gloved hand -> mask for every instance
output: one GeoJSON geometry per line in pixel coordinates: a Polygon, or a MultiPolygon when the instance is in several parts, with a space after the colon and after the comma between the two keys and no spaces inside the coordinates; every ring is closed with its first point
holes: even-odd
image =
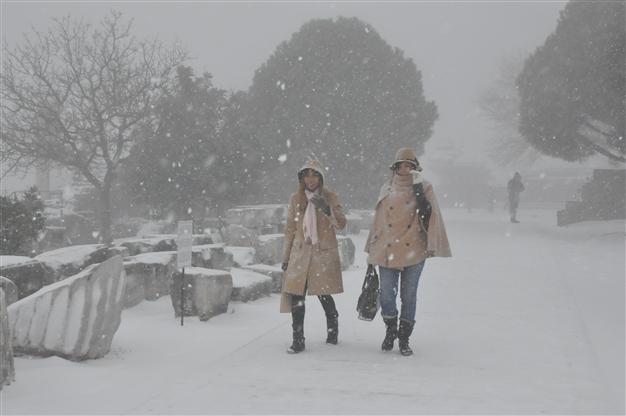
{"type": "Polygon", "coordinates": [[[281,266],[281,269],[284,271],[286,271],[288,267],[288,262],[283,262],[281,266]]]}
{"type": "Polygon", "coordinates": [[[329,216],[331,212],[330,211],[330,207],[327,201],[321,196],[317,194],[311,198],[311,201],[315,206],[323,211],[325,215],[329,216]]]}

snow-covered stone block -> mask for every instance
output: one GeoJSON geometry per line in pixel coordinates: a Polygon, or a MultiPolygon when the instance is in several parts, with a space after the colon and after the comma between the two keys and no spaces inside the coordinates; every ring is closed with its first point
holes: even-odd
{"type": "Polygon", "coordinates": [[[233,260],[236,266],[244,266],[249,265],[255,263],[255,249],[252,247],[241,247],[227,246],[223,248],[225,252],[230,254],[233,256],[233,260]]]}
{"type": "Polygon", "coordinates": [[[346,214],[346,218],[347,222],[346,226],[344,229],[344,234],[359,234],[364,224],[364,220],[361,216],[356,214],[350,213],[351,214],[346,214]]]}
{"type": "Polygon", "coordinates": [[[0,274],[10,280],[16,285],[18,292],[18,298],[23,298],[35,292],[54,279],[54,274],[51,269],[47,269],[43,264],[36,260],[28,257],[16,256],[0,256],[0,274]]]}
{"type": "Polygon", "coordinates": [[[258,241],[256,247],[256,262],[266,264],[274,264],[282,262],[282,258],[284,241],[284,234],[269,234],[265,235],[258,236],[258,241]]]}
{"type": "Polygon", "coordinates": [[[170,291],[172,304],[177,317],[181,316],[181,280],[184,291],[182,295],[184,316],[198,316],[201,321],[205,321],[216,315],[223,313],[227,311],[233,288],[233,280],[230,273],[223,270],[209,269],[197,267],[190,267],[185,269],[184,279],[181,271],[176,271],[173,276],[172,283],[170,291]]]}
{"type": "Polygon", "coordinates": [[[273,285],[273,281],[271,277],[266,275],[249,270],[237,268],[231,268],[230,272],[231,272],[233,283],[233,289],[231,297],[231,300],[247,302],[248,301],[257,299],[264,296],[269,296],[272,291],[273,285]]]}
{"type": "Polygon", "coordinates": [[[8,267],[22,264],[27,263],[33,260],[31,257],[25,256],[4,255],[0,255],[0,268],[8,267]]]}
{"type": "Polygon", "coordinates": [[[106,245],[102,244],[88,244],[86,245],[77,245],[65,247],[50,251],[45,252],[35,257],[35,259],[45,265],[45,267],[52,271],[53,279],[44,283],[47,284],[55,282],[76,274],[91,264],[102,263],[111,256],[106,245]]]}
{"type": "Polygon", "coordinates": [[[209,234],[193,234],[192,237],[192,244],[195,245],[201,245],[212,244],[214,243],[213,236],[209,234]]]}
{"type": "Polygon", "coordinates": [[[283,272],[280,266],[276,265],[258,264],[253,264],[255,265],[245,266],[241,268],[248,270],[268,276],[272,278],[272,293],[281,293],[283,272]]]}
{"type": "Polygon", "coordinates": [[[278,228],[286,219],[286,205],[274,204],[276,205],[266,205],[240,206],[227,210],[226,215],[226,221],[230,224],[237,224],[250,229],[254,229],[260,232],[260,230],[274,228],[274,232],[279,232],[278,228]]]}
{"type": "Polygon", "coordinates": [[[341,236],[337,236],[338,245],[340,257],[341,270],[346,270],[354,263],[355,255],[355,246],[353,242],[349,237],[341,236]]]}
{"type": "Polygon", "coordinates": [[[7,311],[7,303],[4,290],[0,287],[0,392],[4,385],[8,385],[15,380],[14,360],[13,357],[12,340],[7,311]]]}
{"type": "Polygon", "coordinates": [[[130,252],[128,248],[127,247],[119,246],[111,246],[113,247],[109,247],[109,256],[111,257],[116,255],[120,255],[123,258],[130,256],[130,252]]]}
{"type": "Polygon", "coordinates": [[[170,252],[162,252],[146,253],[124,258],[124,266],[127,280],[124,298],[124,307],[128,308],[136,305],[144,300],[155,300],[165,295],[169,295],[171,282],[176,260],[176,252],[168,251],[170,252]]]}
{"type": "Polygon", "coordinates": [[[7,306],[15,302],[19,299],[17,286],[14,282],[7,278],[0,276],[0,289],[4,290],[5,298],[5,302],[7,306]]]}
{"type": "MultiPolygon", "coordinates": [[[[362,230],[369,230],[373,222],[375,211],[373,210],[357,210],[351,209],[347,215],[348,223],[351,228],[351,233],[357,229],[362,230]]],[[[353,233],[358,234],[358,231],[353,233]]]]}
{"type": "Polygon", "coordinates": [[[73,360],[93,359],[102,357],[109,352],[113,337],[120,324],[124,292],[126,280],[121,257],[115,256],[102,263],[89,266],[78,274],[48,286],[34,294],[18,301],[8,307],[9,324],[12,333],[13,347],[16,352],[45,356],[55,355],[73,360]]]}
{"type": "Polygon", "coordinates": [[[205,245],[192,246],[192,262],[193,266],[211,269],[228,269],[234,265],[233,254],[226,252],[223,244],[207,244],[205,245]]]}
{"type": "Polygon", "coordinates": [[[234,246],[242,246],[253,247],[257,245],[258,239],[258,233],[253,230],[237,224],[230,224],[226,230],[226,239],[227,245],[234,246]]]}
{"type": "Polygon", "coordinates": [[[158,251],[174,251],[177,249],[176,240],[177,236],[174,234],[157,234],[153,235],[148,235],[140,237],[134,237],[118,239],[114,240],[114,245],[128,248],[128,255],[132,256],[144,253],[158,251]]]}

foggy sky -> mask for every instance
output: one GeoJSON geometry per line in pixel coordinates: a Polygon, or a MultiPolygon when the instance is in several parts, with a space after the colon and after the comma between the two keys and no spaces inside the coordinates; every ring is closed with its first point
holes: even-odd
{"type": "Polygon", "coordinates": [[[503,56],[522,53],[526,55],[542,44],[556,26],[559,13],[565,6],[565,1],[518,2],[450,2],[344,3],[276,2],[272,3],[160,2],[85,2],[76,3],[68,2],[46,3],[2,3],[2,38],[10,47],[21,39],[21,35],[32,27],[44,31],[50,24],[50,18],[70,15],[83,17],[95,23],[111,9],[119,10],[135,20],[134,33],[139,37],[158,35],[165,43],[177,39],[188,49],[193,59],[191,63],[197,74],[206,71],[212,73],[215,86],[227,89],[246,90],[251,84],[254,71],[272,54],[280,42],[287,40],[309,19],[341,16],[358,18],[372,25],[389,44],[404,50],[405,56],[413,59],[422,74],[426,98],[436,101],[440,116],[423,158],[427,166],[429,155],[435,154],[444,144],[451,143],[465,161],[485,160],[485,138],[491,135],[487,122],[481,118],[476,109],[476,99],[495,74],[503,56]]]}

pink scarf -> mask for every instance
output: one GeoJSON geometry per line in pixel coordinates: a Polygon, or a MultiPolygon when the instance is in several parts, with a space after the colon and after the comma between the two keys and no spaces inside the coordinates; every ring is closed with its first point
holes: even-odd
{"type": "Polygon", "coordinates": [[[306,244],[317,244],[318,240],[317,226],[316,217],[316,212],[315,205],[311,202],[311,198],[317,193],[305,190],[305,194],[308,201],[307,207],[305,211],[303,225],[303,230],[306,244]]]}

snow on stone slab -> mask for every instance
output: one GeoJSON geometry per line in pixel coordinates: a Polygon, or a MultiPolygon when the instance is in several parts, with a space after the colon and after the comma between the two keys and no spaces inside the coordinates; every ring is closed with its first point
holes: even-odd
{"type": "Polygon", "coordinates": [[[254,247],[250,247],[224,246],[224,252],[232,254],[235,263],[240,266],[244,266],[249,265],[255,263],[255,255],[256,251],[254,247]]]}
{"type": "Polygon", "coordinates": [[[264,296],[268,296],[272,291],[273,285],[273,281],[272,277],[246,269],[235,268],[231,268],[230,271],[233,281],[233,289],[232,300],[245,302],[257,299],[264,296]]]}
{"type": "Polygon", "coordinates": [[[77,245],[65,247],[50,251],[45,252],[35,257],[36,260],[39,261],[56,270],[62,266],[67,264],[71,264],[80,267],[96,252],[106,247],[104,244],[88,244],[86,245],[77,245]]]}
{"type": "Polygon", "coordinates": [[[167,265],[171,263],[176,260],[176,252],[172,251],[164,251],[162,252],[155,252],[143,253],[133,256],[126,257],[124,260],[124,264],[140,263],[149,264],[156,264],[167,265]]]}
{"type": "Polygon", "coordinates": [[[263,274],[272,278],[273,283],[272,292],[275,293],[281,293],[283,271],[280,265],[254,264],[247,266],[241,267],[246,270],[250,270],[257,273],[263,274]]]}
{"type": "Polygon", "coordinates": [[[120,256],[115,256],[105,262],[89,266],[79,273],[66,279],[50,285],[32,295],[18,301],[8,308],[9,323],[13,336],[13,347],[15,351],[28,354],[46,356],[55,355],[72,360],[81,360],[99,358],[107,354],[121,320],[123,295],[126,279],[120,256]]]}
{"type": "Polygon", "coordinates": [[[23,256],[4,255],[0,256],[0,268],[12,266],[29,262],[33,260],[31,257],[23,256]]]}
{"type": "Polygon", "coordinates": [[[225,246],[220,243],[218,244],[209,244],[192,246],[192,265],[199,267],[204,267],[210,269],[226,269],[233,266],[233,257],[232,253],[225,252],[225,246]]]}

